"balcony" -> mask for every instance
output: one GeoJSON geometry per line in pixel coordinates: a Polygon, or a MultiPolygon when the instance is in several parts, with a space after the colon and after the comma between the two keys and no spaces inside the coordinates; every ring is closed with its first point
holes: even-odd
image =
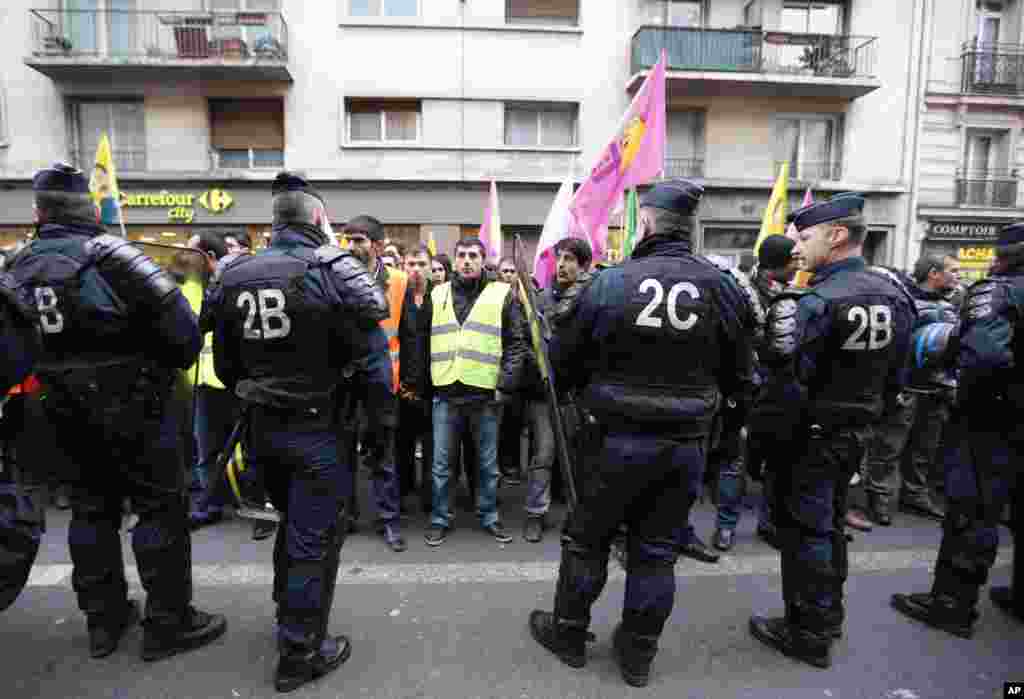
{"type": "Polygon", "coordinates": [[[990,170],[966,173],[959,170],[956,177],[955,198],[955,205],[961,207],[971,207],[991,209],[1012,209],[1017,207],[1018,191],[1018,179],[1016,170],[1004,171],[990,170]]]}
{"type": "Polygon", "coordinates": [[[35,9],[31,12],[32,52],[25,60],[26,64],[56,81],[76,81],[94,78],[104,81],[167,80],[172,78],[233,81],[237,80],[292,81],[288,60],[288,27],[281,12],[245,11],[234,12],[190,11],[55,10],[35,9]]]}
{"type": "MultiPolygon", "coordinates": [[[[789,161],[789,182],[803,183],[826,182],[839,182],[842,178],[842,164],[837,161],[814,161],[802,160],[798,162],[789,161]]],[[[773,161],[772,177],[776,177],[785,161],[773,161]]]]}
{"type": "Polygon", "coordinates": [[[646,72],[656,64],[663,49],[668,53],[668,93],[693,96],[741,95],[746,96],[778,96],[782,85],[786,96],[856,99],[877,89],[882,85],[875,75],[877,38],[844,35],[838,36],[764,31],[643,26],[634,34],[632,45],[630,90],[638,88],[646,72]]]}
{"type": "Polygon", "coordinates": [[[667,179],[690,178],[700,178],[704,177],[704,160],[692,158],[666,158],[664,168],[663,177],[667,179]]]}
{"type": "Polygon", "coordinates": [[[1024,96],[1024,47],[1016,45],[972,42],[964,43],[962,50],[962,92],[970,94],[1024,96]]]}

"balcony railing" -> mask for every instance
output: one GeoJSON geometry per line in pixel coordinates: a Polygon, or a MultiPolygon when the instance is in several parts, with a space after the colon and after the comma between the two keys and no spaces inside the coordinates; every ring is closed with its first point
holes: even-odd
{"type": "MultiPolygon", "coordinates": [[[[201,159],[191,158],[183,161],[181,152],[168,148],[146,149],[130,149],[114,148],[111,153],[118,176],[152,171],[175,172],[203,172],[255,170],[277,170],[284,167],[284,154],[282,150],[270,149],[211,149],[201,159]]],[[[75,165],[86,172],[91,172],[95,159],[95,147],[80,148],[73,154],[75,165]]]]}
{"type": "MultiPolygon", "coordinates": [[[[789,179],[795,181],[839,181],[842,177],[842,167],[839,161],[810,161],[804,160],[799,162],[789,161],[789,179]]],[[[781,166],[788,161],[780,161],[776,160],[773,164],[772,177],[776,177],[780,171],[781,166]]]]}
{"type": "Polygon", "coordinates": [[[962,50],[962,92],[969,93],[1015,95],[1024,94],[1024,47],[1016,45],[985,43],[972,41],[964,44],[962,50]]]}
{"type": "Polygon", "coordinates": [[[994,208],[1016,208],[1018,195],[1018,179],[1016,170],[1004,171],[990,171],[968,172],[958,171],[956,178],[956,206],[964,206],[994,208]]]}
{"type": "Polygon", "coordinates": [[[206,59],[223,63],[268,61],[280,63],[287,60],[287,26],[282,13],[259,11],[145,11],[123,10],[62,10],[32,9],[33,54],[38,57],[103,58],[127,61],[190,61],[206,59]]]}
{"type": "Polygon", "coordinates": [[[874,78],[877,37],[841,35],[804,34],[764,31],[643,26],[634,34],[632,48],[632,72],[636,73],[656,65],[663,48],[668,54],[668,69],[678,71],[699,71],[746,72],[812,76],[828,78],[874,78]]]}
{"type": "Polygon", "coordinates": [[[704,160],[693,158],[666,158],[664,169],[664,178],[669,179],[696,177],[704,177],[704,160]]]}
{"type": "MultiPolygon", "coordinates": [[[[117,174],[133,172],[145,172],[148,167],[147,151],[143,149],[112,149],[111,154],[117,174]]],[[[75,154],[75,166],[87,173],[92,171],[95,162],[96,148],[80,148],[75,154]]]]}

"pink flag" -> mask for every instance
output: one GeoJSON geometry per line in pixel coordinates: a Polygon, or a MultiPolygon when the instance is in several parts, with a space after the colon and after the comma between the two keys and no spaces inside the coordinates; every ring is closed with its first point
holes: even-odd
{"type": "Polygon", "coordinates": [[[615,136],[604,150],[596,166],[577,192],[571,206],[572,213],[592,245],[595,260],[603,259],[607,244],[607,225],[613,209],[626,189],[650,182],[661,174],[664,164],[666,136],[666,114],[665,77],[667,54],[662,50],[661,59],[651,71],[631,103],[615,136]]]}
{"type": "Polygon", "coordinates": [[[502,236],[500,220],[500,211],[496,184],[492,179],[484,217],[479,233],[480,238],[486,248],[486,256],[488,260],[497,263],[502,255],[502,236]]]}
{"type": "MultiPolygon", "coordinates": [[[[814,203],[812,193],[810,187],[808,187],[805,193],[801,206],[801,208],[808,206],[814,203]]],[[[797,232],[794,224],[790,223],[786,232],[786,237],[795,240],[797,239],[797,232]]]]}
{"type": "Polygon", "coordinates": [[[563,182],[556,195],[548,215],[538,243],[533,269],[533,275],[540,285],[546,288],[553,277],[556,265],[554,250],[555,245],[563,239],[571,237],[574,226],[569,208],[573,195],[573,179],[571,176],[563,182]]]}

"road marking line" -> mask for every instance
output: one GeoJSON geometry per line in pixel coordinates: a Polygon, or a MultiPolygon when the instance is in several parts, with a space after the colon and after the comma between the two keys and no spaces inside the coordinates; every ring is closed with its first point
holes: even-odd
{"type": "MultiPolygon", "coordinates": [[[[558,561],[453,563],[449,564],[375,564],[344,560],[337,580],[340,585],[555,582],[558,571],[558,561]]],[[[716,565],[700,563],[683,558],[677,566],[677,578],[765,575],[779,575],[780,565],[778,553],[752,556],[725,557],[716,565]]],[[[850,574],[907,570],[930,570],[934,564],[937,550],[930,548],[850,553],[850,574]]],[[[270,563],[193,565],[193,581],[196,587],[262,586],[272,584],[273,570],[270,563]]],[[[68,564],[35,565],[27,582],[27,587],[70,587],[72,566],[68,564]]],[[[1002,548],[996,562],[998,566],[1011,565],[1011,550],[1002,548]]],[[[624,573],[618,565],[613,564],[609,576],[611,580],[624,580],[624,573]]],[[[127,567],[128,581],[139,586],[138,574],[134,567],[127,567]]]]}

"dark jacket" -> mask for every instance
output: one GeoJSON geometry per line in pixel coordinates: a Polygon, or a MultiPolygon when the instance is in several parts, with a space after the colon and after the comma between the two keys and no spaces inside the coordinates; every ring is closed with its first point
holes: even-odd
{"type": "Polygon", "coordinates": [[[432,316],[432,306],[431,291],[434,285],[428,280],[422,306],[416,308],[414,291],[411,285],[407,288],[399,325],[400,353],[400,384],[415,393],[419,398],[427,400],[431,398],[430,357],[430,339],[432,316]]]}
{"type": "MultiPolygon", "coordinates": [[[[502,357],[497,389],[503,393],[513,394],[520,390],[524,368],[529,357],[528,340],[528,330],[523,310],[517,294],[510,292],[506,297],[502,311],[502,357]]],[[[478,280],[465,281],[456,272],[451,279],[450,291],[456,317],[460,325],[464,323],[484,288],[494,280],[485,276],[478,280]]],[[[437,388],[436,392],[447,400],[466,401],[493,399],[494,393],[458,382],[453,385],[437,388]]]]}
{"type": "Polygon", "coordinates": [[[690,439],[706,437],[724,394],[746,405],[753,388],[751,337],[744,321],[744,298],[731,277],[692,252],[688,242],[667,236],[653,236],[642,241],[629,261],[602,272],[582,290],[574,312],[557,331],[551,340],[551,358],[560,391],[577,390],[581,401],[608,429],[690,439]]]}
{"type": "MultiPolygon", "coordinates": [[[[526,362],[520,392],[522,399],[533,401],[547,401],[547,393],[542,380],[530,330],[528,323],[526,341],[529,353],[529,361],[526,362]]],[[[546,319],[543,327],[551,328],[550,315],[562,299],[568,289],[559,288],[553,281],[550,286],[542,290],[536,295],[538,312],[546,319]]],[[[550,338],[545,338],[546,346],[550,338]]]]}

